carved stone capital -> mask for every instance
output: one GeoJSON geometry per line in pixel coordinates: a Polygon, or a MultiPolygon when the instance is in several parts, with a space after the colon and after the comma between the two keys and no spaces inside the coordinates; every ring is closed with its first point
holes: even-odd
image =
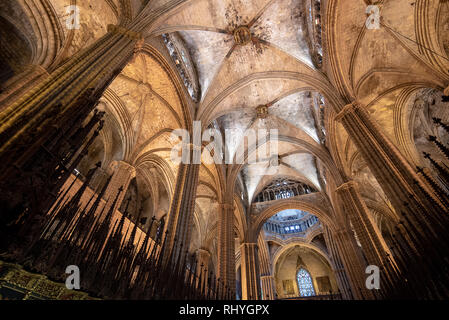
{"type": "Polygon", "coordinates": [[[121,171],[125,170],[130,173],[131,178],[135,176],[136,172],[136,170],[133,166],[128,163],[124,161],[113,161],[110,166],[113,174],[119,172],[117,171],[121,171]]]}
{"type": "Polygon", "coordinates": [[[144,38],[141,38],[136,41],[133,52],[133,56],[131,60],[131,62],[135,62],[135,60],[142,50],[144,46],[145,42],[144,38]]]}
{"type": "Polygon", "coordinates": [[[335,120],[339,122],[345,117],[349,114],[354,113],[354,111],[361,107],[360,106],[357,102],[353,102],[343,107],[343,109],[336,115],[335,120]]]}
{"type": "Polygon", "coordinates": [[[141,39],[138,39],[135,45],[134,52],[137,53],[142,49],[145,43],[145,42],[144,38],[139,38],[141,39]]]}
{"type": "Polygon", "coordinates": [[[133,40],[137,40],[138,41],[143,39],[143,37],[141,33],[130,30],[122,26],[115,25],[109,24],[107,27],[107,31],[111,33],[116,34],[123,35],[133,40]]]}
{"type": "Polygon", "coordinates": [[[351,189],[355,189],[357,186],[356,182],[352,180],[347,182],[346,182],[341,185],[335,189],[337,193],[345,191],[351,189]]]}
{"type": "Polygon", "coordinates": [[[254,242],[245,242],[241,243],[241,248],[256,248],[256,249],[258,248],[258,244],[254,242]]]}

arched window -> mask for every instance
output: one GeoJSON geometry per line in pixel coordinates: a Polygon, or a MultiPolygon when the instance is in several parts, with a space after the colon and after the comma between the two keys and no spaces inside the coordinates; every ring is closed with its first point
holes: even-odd
{"type": "Polygon", "coordinates": [[[282,178],[283,179],[277,179],[267,186],[255,197],[255,202],[260,202],[291,198],[292,197],[299,195],[317,192],[317,190],[312,187],[308,186],[301,182],[289,179],[286,180],[282,178]]]}
{"type": "Polygon", "coordinates": [[[315,296],[315,293],[311,276],[310,275],[305,269],[301,268],[298,272],[297,275],[297,279],[299,292],[300,296],[304,297],[315,296]]]}

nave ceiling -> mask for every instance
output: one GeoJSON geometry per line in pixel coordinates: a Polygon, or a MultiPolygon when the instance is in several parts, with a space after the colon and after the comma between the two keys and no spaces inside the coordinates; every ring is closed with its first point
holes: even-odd
{"type": "MultiPolygon", "coordinates": [[[[432,111],[417,116],[418,100],[427,89],[441,90],[448,81],[448,54],[449,6],[435,0],[429,0],[427,12],[420,0],[413,5],[406,1],[380,1],[383,27],[378,30],[365,30],[367,1],[321,1],[324,59],[323,66],[317,64],[314,54],[316,40],[311,27],[316,20],[311,18],[310,9],[314,1],[276,0],[191,0],[183,3],[145,31],[147,49],[141,51],[114,81],[103,97],[100,107],[108,111],[107,124],[103,136],[105,152],[103,159],[128,161],[145,172],[155,164],[165,167],[158,172],[160,178],[169,171],[174,184],[178,167],[170,161],[170,151],[177,142],[169,137],[173,129],[188,127],[191,120],[200,120],[204,128],[214,125],[224,133],[227,129],[279,129],[279,165],[273,173],[270,157],[254,165],[235,165],[226,172],[222,166],[203,163],[200,170],[196,216],[199,243],[207,242],[207,231],[216,225],[217,204],[222,201],[228,178],[244,192],[244,206],[249,207],[254,196],[276,177],[290,178],[310,184],[324,194],[329,191],[320,181],[333,175],[325,172],[340,168],[348,177],[354,177],[363,187],[362,193],[373,202],[386,199],[343,127],[334,121],[334,103],[344,105],[343,100],[335,97],[354,98],[365,106],[387,137],[416,165],[424,163],[414,148],[415,139],[420,143],[434,128],[418,126],[428,120],[432,111]],[[179,58],[197,93],[197,99],[188,101],[188,90],[182,87],[185,82],[166,47],[162,36],[167,34],[179,38],[177,50],[182,53],[179,58]],[[424,50],[413,41],[422,42],[433,51],[424,50]],[[257,108],[262,105],[268,107],[263,114],[257,108]],[[439,23],[431,25],[434,16],[439,23]],[[422,37],[424,32],[431,35],[427,38],[422,37]]],[[[81,14],[81,30],[70,31],[65,28],[66,7],[74,2],[67,0],[50,1],[51,8],[41,19],[37,13],[45,9],[30,0],[19,0],[17,6],[7,7],[4,1],[0,1],[2,16],[9,20],[28,21],[17,27],[31,45],[33,61],[51,69],[107,32],[107,24],[117,24],[137,15],[146,1],[109,0],[89,1],[77,0],[81,14]],[[20,19],[25,15],[32,18],[20,19]]],[[[237,134],[225,151],[233,157],[242,141],[242,134],[237,134]]],[[[165,0],[151,0],[155,8],[169,1],[165,0]]],[[[437,107],[441,104],[441,95],[435,94],[437,107]]],[[[437,114],[443,119],[449,120],[449,113],[437,114]]]]}

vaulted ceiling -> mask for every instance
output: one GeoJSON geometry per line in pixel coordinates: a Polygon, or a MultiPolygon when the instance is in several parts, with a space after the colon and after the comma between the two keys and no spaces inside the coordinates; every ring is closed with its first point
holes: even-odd
{"type": "MultiPolygon", "coordinates": [[[[382,197],[382,192],[343,127],[333,122],[332,105],[340,102],[340,97],[361,102],[380,126],[383,132],[407,157],[413,165],[421,164],[418,151],[426,150],[425,135],[435,130],[428,126],[431,114],[448,120],[449,113],[437,111],[441,105],[441,95],[432,91],[430,100],[428,91],[444,88],[449,82],[449,3],[437,0],[415,1],[376,1],[381,9],[381,28],[373,31],[366,28],[366,8],[370,1],[362,0],[321,0],[321,13],[316,13],[316,0],[188,0],[164,15],[145,32],[146,49],[135,57],[106,91],[100,106],[109,112],[103,136],[105,152],[110,158],[128,161],[146,171],[154,161],[165,166],[165,175],[176,176],[177,166],[170,161],[170,150],[178,141],[170,138],[172,129],[184,128],[191,119],[202,121],[203,129],[213,125],[224,133],[235,130],[225,151],[232,159],[244,142],[244,132],[249,129],[278,130],[279,140],[278,146],[279,158],[274,159],[268,155],[256,164],[236,165],[228,172],[239,172],[232,177],[246,195],[245,205],[249,205],[255,194],[276,177],[286,177],[306,183],[325,193],[321,179],[323,166],[329,169],[342,168],[345,174],[365,182],[364,196],[377,200],[382,197]],[[314,53],[318,44],[315,30],[323,28],[323,63],[317,64],[314,53]],[[175,45],[174,49],[164,43],[164,35],[172,35],[175,45]],[[187,87],[184,92],[178,87],[174,70],[187,87]],[[170,53],[175,49],[180,54],[169,65],[170,53]],[[186,104],[183,100],[189,91],[196,98],[186,104]],[[421,111],[416,111],[422,99],[428,104],[421,111]],[[156,58],[151,50],[158,51],[156,58]]],[[[147,4],[157,8],[170,0],[76,0],[80,10],[80,30],[66,29],[67,7],[73,4],[73,0],[54,0],[48,1],[18,0],[12,4],[0,1],[0,16],[15,26],[30,47],[31,63],[42,66],[50,72],[59,64],[106,33],[108,24],[125,24],[147,4]],[[51,4],[48,9],[42,3],[51,4]]],[[[216,205],[223,192],[222,184],[223,168],[205,162],[201,165],[197,204],[198,224],[199,242],[205,241],[208,228],[216,224],[216,205]]]]}
{"type": "Polygon", "coordinates": [[[300,178],[319,188],[314,156],[294,142],[287,140],[290,136],[320,148],[315,114],[317,103],[310,92],[311,90],[298,75],[300,72],[317,79],[323,76],[312,63],[310,47],[311,40],[307,28],[307,14],[310,1],[279,0],[253,0],[249,1],[233,0],[197,0],[188,3],[151,31],[153,36],[176,33],[183,41],[185,48],[180,48],[181,56],[189,55],[189,61],[193,62],[200,87],[200,97],[196,112],[196,118],[206,126],[215,121],[230,141],[226,146],[229,157],[233,158],[243,142],[243,136],[248,129],[261,130],[279,129],[279,135],[285,137],[285,141],[279,143],[280,165],[273,171],[269,158],[242,167],[242,176],[249,202],[261,183],[268,183],[266,176],[281,175],[300,178]],[[261,105],[268,105],[268,115],[258,116],[257,107],[261,105]]]}

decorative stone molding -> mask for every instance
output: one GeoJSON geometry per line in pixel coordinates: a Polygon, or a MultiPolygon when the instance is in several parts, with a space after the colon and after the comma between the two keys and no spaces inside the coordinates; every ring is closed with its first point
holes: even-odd
{"type": "Polygon", "coordinates": [[[4,83],[0,85],[0,88],[2,91],[0,95],[0,110],[2,110],[2,104],[4,107],[16,99],[34,84],[49,76],[49,73],[45,67],[38,65],[31,64],[24,67],[21,72],[10,79],[4,83]]]}
{"type": "Polygon", "coordinates": [[[351,180],[343,184],[336,188],[336,192],[339,192],[353,188],[357,188],[357,183],[355,181],[351,180]]]}
{"type": "Polygon", "coordinates": [[[237,27],[234,31],[234,40],[236,45],[243,45],[241,46],[248,44],[252,39],[252,35],[250,29],[246,26],[239,26],[241,27],[237,27]]]}
{"type": "Polygon", "coordinates": [[[258,118],[260,119],[264,119],[268,117],[268,106],[266,105],[260,105],[256,107],[257,115],[258,118]]]}
{"type": "Polygon", "coordinates": [[[107,31],[111,33],[116,34],[123,35],[133,40],[137,40],[138,41],[143,39],[143,37],[142,33],[133,31],[121,26],[109,24],[107,27],[107,31]]]}
{"type": "Polygon", "coordinates": [[[145,40],[142,38],[138,40],[137,40],[136,44],[135,44],[133,56],[130,62],[133,63],[138,55],[140,54],[145,44],[145,40]]]}
{"type": "Polygon", "coordinates": [[[242,243],[240,247],[241,255],[241,266],[242,288],[242,298],[245,300],[257,300],[259,294],[260,280],[258,272],[258,266],[257,262],[258,258],[258,247],[257,243],[242,243]]]}
{"type": "Polygon", "coordinates": [[[360,108],[359,104],[355,102],[353,102],[343,107],[343,108],[335,117],[335,121],[341,122],[341,120],[349,114],[353,113],[357,108],[360,108]]]}
{"type": "Polygon", "coordinates": [[[132,179],[136,174],[136,169],[131,165],[128,163],[124,161],[114,161],[111,165],[112,173],[117,170],[124,170],[128,171],[132,179]]]}
{"type": "Polygon", "coordinates": [[[166,46],[170,56],[175,65],[182,80],[190,96],[194,102],[199,102],[201,95],[201,90],[198,79],[197,72],[195,65],[188,51],[187,46],[180,36],[176,33],[166,33],[162,34],[162,38],[166,46]]]}
{"type": "Polygon", "coordinates": [[[262,300],[274,300],[276,295],[275,290],[275,283],[274,276],[270,275],[260,275],[262,290],[265,294],[265,296],[260,298],[262,298],[262,300]]]}

